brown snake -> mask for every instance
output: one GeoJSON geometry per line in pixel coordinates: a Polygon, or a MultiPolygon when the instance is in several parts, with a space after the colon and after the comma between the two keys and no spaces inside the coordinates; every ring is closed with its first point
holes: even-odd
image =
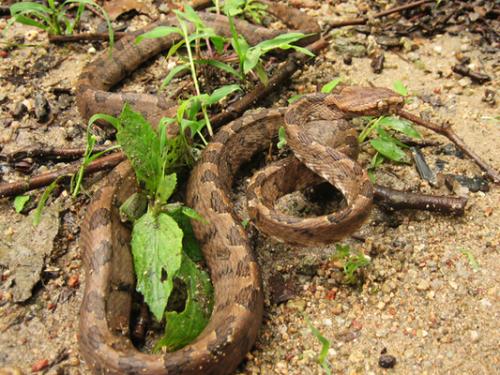
{"type": "MultiPolygon", "coordinates": [[[[345,236],[362,222],[371,203],[371,189],[365,172],[341,152],[303,136],[299,128],[312,117],[316,121],[328,121],[336,133],[334,144],[347,139],[351,129],[341,121],[351,114],[339,109],[351,108],[354,113],[380,113],[392,106],[401,104],[402,98],[390,90],[382,89],[346,88],[338,94],[307,96],[287,111],[283,108],[264,110],[250,113],[220,129],[203,153],[189,180],[187,191],[187,204],[199,212],[208,220],[208,224],[193,223],[195,234],[201,244],[215,290],[215,305],[209,324],[195,341],[181,350],[163,355],[149,355],[137,351],[127,337],[133,280],[132,264],[129,246],[130,234],[120,221],[118,207],[136,189],[129,163],[123,163],[110,174],[109,181],[95,196],[87,214],[82,232],[82,243],[87,274],[87,282],[81,311],[80,332],[80,347],[88,363],[96,373],[143,373],[147,374],[186,373],[207,373],[220,374],[232,372],[251,347],[256,337],[262,316],[263,298],[259,270],[240,219],[233,212],[230,196],[233,179],[238,169],[256,153],[266,149],[285,119],[290,144],[305,163],[321,169],[323,162],[337,164],[328,173],[324,167],[320,173],[346,194],[349,208],[340,213],[317,218],[313,225],[330,230],[316,232],[306,222],[301,229],[312,244],[315,235],[321,243],[345,236]],[[317,161],[307,159],[307,146],[304,142],[310,143],[314,150],[322,154],[317,161]],[[301,154],[300,147],[306,150],[306,154],[301,154]],[[358,105],[345,104],[352,101],[358,105]]],[[[268,173],[266,178],[276,181],[276,174],[268,173]]],[[[291,188],[291,182],[282,184],[286,188],[291,188]]],[[[266,179],[257,177],[253,180],[262,182],[266,179]]],[[[295,219],[296,224],[304,219],[295,219]]]]}

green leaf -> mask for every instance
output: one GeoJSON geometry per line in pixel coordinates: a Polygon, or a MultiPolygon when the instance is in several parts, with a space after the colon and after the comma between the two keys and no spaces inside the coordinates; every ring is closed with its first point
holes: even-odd
{"type": "Polygon", "coordinates": [[[176,75],[183,71],[187,70],[191,69],[190,68],[189,64],[185,64],[179,65],[170,70],[167,76],[163,81],[160,87],[162,91],[172,80],[176,75]]]}
{"type": "Polygon", "coordinates": [[[393,87],[394,91],[399,94],[403,96],[407,96],[408,94],[408,90],[402,81],[398,80],[394,82],[393,87]]]}
{"type": "Polygon", "coordinates": [[[140,113],[134,112],[127,103],[120,114],[117,135],[117,139],[127,157],[130,161],[136,174],[138,180],[145,184],[146,188],[151,195],[155,193],[159,183],[163,175],[163,166],[161,158],[160,141],[158,136],[153,130],[151,126],[140,113]]]}
{"type": "Polygon", "coordinates": [[[154,216],[152,212],[148,212],[133,224],[131,245],[137,279],[137,290],[142,293],[149,308],[157,320],[161,320],[170,295],[173,288],[173,280],[181,266],[182,256],[182,242],[183,234],[179,227],[172,217],[164,213],[154,216]]]}
{"type": "Polygon", "coordinates": [[[41,217],[42,212],[50,195],[57,186],[60,177],[59,177],[51,183],[45,190],[42,195],[34,212],[33,217],[33,225],[36,226],[40,223],[41,217]]]}
{"type": "Polygon", "coordinates": [[[240,86],[236,84],[231,84],[233,85],[226,85],[219,88],[213,91],[204,103],[205,105],[209,106],[218,103],[219,101],[235,91],[241,91],[241,90],[240,86]]]}
{"type": "Polygon", "coordinates": [[[228,0],[224,1],[223,11],[226,16],[234,17],[242,13],[243,13],[243,8],[245,4],[246,0],[228,0]]]}
{"type": "Polygon", "coordinates": [[[181,210],[183,214],[191,219],[199,221],[203,223],[203,224],[207,224],[208,222],[206,219],[195,210],[191,208],[186,206],[182,206],[181,210]]]}
{"type": "Polygon", "coordinates": [[[265,69],[263,66],[261,61],[259,61],[255,67],[255,72],[260,80],[264,86],[267,86],[268,84],[268,77],[265,69]]]}
{"type": "Polygon", "coordinates": [[[306,37],[310,35],[305,34],[297,32],[293,32],[291,33],[281,34],[271,39],[258,43],[256,46],[252,47],[253,49],[260,50],[264,52],[268,52],[268,51],[280,48],[281,49],[286,49],[291,48],[290,44],[306,37]]]}
{"type": "Polygon", "coordinates": [[[20,213],[24,208],[26,204],[30,199],[31,197],[28,195],[22,195],[20,196],[16,196],[14,200],[14,208],[17,213],[20,213]]]}
{"type": "Polygon", "coordinates": [[[147,209],[148,200],[145,194],[138,192],[133,194],[121,205],[119,209],[120,217],[123,222],[127,221],[134,222],[144,215],[147,209]]]}
{"type": "Polygon", "coordinates": [[[185,4],[184,7],[184,12],[178,10],[174,10],[174,13],[179,17],[195,25],[197,29],[203,29],[205,28],[204,24],[202,20],[193,8],[189,5],[185,4]]]}
{"type": "Polygon", "coordinates": [[[381,138],[371,139],[370,143],[379,153],[391,160],[398,162],[407,162],[407,156],[403,150],[399,146],[393,142],[381,138]]]}
{"type": "Polygon", "coordinates": [[[187,298],[183,312],[169,311],[165,312],[166,320],[165,336],[155,345],[154,351],[158,351],[162,347],[166,347],[167,351],[173,351],[181,348],[195,339],[205,327],[209,320],[213,305],[213,289],[208,275],[205,271],[198,269],[195,263],[189,257],[185,256],[182,259],[182,265],[177,275],[178,278],[183,281],[187,288],[187,298]]]}
{"type": "Polygon", "coordinates": [[[279,140],[277,144],[277,148],[280,149],[282,149],[287,144],[286,135],[286,131],[284,127],[282,126],[281,125],[278,131],[278,136],[279,140]]]}
{"type": "Polygon", "coordinates": [[[325,338],[317,328],[313,326],[309,319],[307,317],[306,321],[312,334],[318,339],[322,346],[320,352],[318,356],[317,361],[322,367],[325,370],[326,374],[330,375],[331,371],[330,364],[327,359],[329,349],[331,344],[329,340],[325,338]]]}
{"type": "Polygon", "coordinates": [[[378,122],[379,126],[385,127],[393,129],[410,137],[420,139],[421,137],[420,133],[413,127],[412,123],[406,120],[391,116],[384,117],[378,122]]]}
{"type": "Polygon", "coordinates": [[[240,73],[227,64],[216,60],[206,59],[198,59],[193,61],[197,64],[199,64],[210,65],[222,70],[238,79],[242,79],[240,73]]]}
{"type": "Polygon", "coordinates": [[[175,220],[183,232],[184,233],[183,240],[183,249],[184,253],[188,255],[194,262],[202,261],[203,257],[201,249],[198,242],[195,237],[190,218],[183,213],[183,207],[178,207],[173,211],[169,211],[169,215],[175,220]]]}
{"type": "Polygon", "coordinates": [[[343,80],[339,77],[337,77],[326,84],[321,88],[321,92],[324,93],[329,93],[343,80]]]}
{"type": "Polygon", "coordinates": [[[467,257],[467,259],[474,271],[478,271],[480,269],[480,265],[479,264],[472,253],[468,250],[464,249],[460,249],[460,252],[467,257]]]}
{"type": "Polygon", "coordinates": [[[298,94],[294,95],[288,99],[288,104],[292,104],[297,101],[305,95],[302,94],[298,94]]]}
{"type": "Polygon", "coordinates": [[[177,177],[175,173],[170,173],[172,174],[162,176],[156,193],[157,198],[161,204],[166,204],[168,200],[175,190],[177,183],[177,177]]]}
{"type": "Polygon", "coordinates": [[[162,38],[175,33],[176,34],[182,35],[182,34],[181,30],[177,27],[165,26],[160,26],[156,27],[150,31],[142,34],[137,37],[136,36],[135,43],[138,44],[143,40],[146,39],[162,38]]]}
{"type": "Polygon", "coordinates": [[[243,64],[243,70],[244,74],[248,74],[257,64],[258,63],[260,58],[263,53],[263,51],[254,47],[250,47],[245,56],[245,58],[243,64]]]}

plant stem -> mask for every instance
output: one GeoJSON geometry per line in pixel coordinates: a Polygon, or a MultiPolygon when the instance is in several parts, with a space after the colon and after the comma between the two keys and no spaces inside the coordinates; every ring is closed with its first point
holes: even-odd
{"type": "MultiPolygon", "coordinates": [[[[191,73],[196,92],[199,97],[201,96],[201,92],[199,86],[193,57],[189,40],[186,25],[184,21],[179,18],[179,22],[181,27],[187,50],[191,73]]],[[[206,107],[203,103],[201,106],[202,110],[206,123],[209,135],[213,137],[213,132],[208,115],[206,111],[206,107]]]]}

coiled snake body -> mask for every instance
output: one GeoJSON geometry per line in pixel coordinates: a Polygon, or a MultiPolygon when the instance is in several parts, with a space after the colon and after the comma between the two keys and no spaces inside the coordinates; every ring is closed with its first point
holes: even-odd
{"type": "MultiPolygon", "coordinates": [[[[215,305],[209,324],[194,342],[181,350],[163,355],[148,355],[137,351],[127,337],[130,311],[130,292],[133,287],[133,274],[129,248],[129,233],[120,221],[118,207],[135,189],[132,171],[128,163],[122,163],[110,175],[108,184],[97,193],[88,211],[82,232],[82,242],[87,278],[81,314],[80,347],[89,365],[98,373],[184,374],[199,373],[231,373],[250,348],[255,340],[262,316],[263,298],[259,269],[240,219],[233,213],[230,195],[233,178],[238,169],[256,153],[267,148],[286,118],[290,146],[305,149],[296,155],[312,168],[318,167],[322,177],[334,183],[346,195],[348,207],[340,213],[313,218],[313,227],[303,219],[290,220],[275,216],[270,218],[282,225],[287,220],[296,227],[290,233],[302,232],[292,242],[305,244],[324,243],[346,235],[363,221],[371,202],[371,192],[366,173],[349,158],[333,148],[328,147],[300,132],[299,126],[312,116],[315,121],[329,121],[338,137],[345,139],[350,132],[342,121],[347,115],[334,104],[350,98],[362,99],[361,93],[374,93],[373,98],[365,97],[377,111],[387,110],[387,106],[401,104],[401,97],[385,89],[346,88],[337,95],[319,95],[307,96],[286,112],[283,108],[252,112],[220,129],[203,154],[201,159],[191,174],[187,191],[187,204],[199,212],[208,220],[208,224],[193,223],[195,233],[201,244],[215,290],[215,305]],[[312,145],[317,158],[309,161],[305,143],[312,145]],[[305,107],[312,108],[306,116],[295,117],[295,109],[301,112],[305,107]],[[333,113],[339,121],[333,121],[333,113]],[[322,229],[317,233],[314,226],[322,229]]],[[[252,186],[258,185],[264,190],[269,190],[266,180],[277,181],[275,165],[270,170],[253,178],[252,186]]],[[[295,177],[276,186],[285,190],[297,187],[295,177]]],[[[250,194],[250,206],[266,205],[257,196],[250,194]]],[[[294,168],[299,176],[303,168],[294,168]]],[[[300,184],[305,185],[307,175],[300,184]]]]}
{"type": "MultiPolygon", "coordinates": [[[[193,223],[196,236],[201,244],[215,290],[214,309],[208,325],[194,342],[178,351],[161,355],[144,354],[135,349],[129,338],[129,324],[134,277],[130,249],[130,232],[121,222],[118,209],[128,196],[137,189],[133,172],[128,162],[122,163],[110,173],[107,184],[95,194],[82,224],[81,241],[86,278],[86,283],[80,315],[79,349],[95,374],[225,374],[233,372],[255,341],[262,317],[263,297],[260,273],[246,234],[232,208],[230,192],[234,176],[238,169],[256,153],[266,148],[286,121],[288,142],[301,162],[291,159],[271,167],[253,177],[249,194],[249,210],[264,232],[277,237],[281,231],[292,243],[307,245],[329,242],[347,234],[363,221],[371,202],[371,188],[365,172],[344,154],[355,156],[353,134],[344,120],[354,114],[379,113],[402,103],[401,97],[386,89],[346,88],[338,94],[307,96],[287,110],[282,108],[251,112],[220,129],[191,174],[187,191],[187,204],[204,216],[209,224],[193,223]],[[272,210],[272,199],[289,190],[301,187],[315,178],[308,168],[334,184],[346,197],[347,207],[338,213],[312,219],[291,218],[272,210]],[[333,147],[327,146],[315,129],[332,129],[333,147]]],[[[105,91],[132,71],[143,61],[171,44],[172,40],[152,40],[137,46],[128,38],[117,43],[111,61],[104,54],[83,71],[78,84],[77,103],[84,118],[98,112],[117,114],[125,101],[135,105],[153,122],[172,111],[172,103],[145,95],[129,94],[113,94],[105,91]]],[[[220,32],[227,33],[227,22],[220,21],[217,16],[207,15],[203,18],[220,32]]],[[[249,39],[269,38],[269,33],[259,34],[254,27],[245,36],[249,39]]],[[[286,9],[288,18],[300,23],[304,18],[286,9]]]]}

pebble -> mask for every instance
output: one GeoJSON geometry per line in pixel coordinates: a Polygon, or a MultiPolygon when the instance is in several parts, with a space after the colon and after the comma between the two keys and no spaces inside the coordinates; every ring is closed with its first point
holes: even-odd
{"type": "Polygon", "coordinates": [[[16,119],[19,119],[24,116],[24,115],[28,110],[27,106],[22,102],[17,103],[17,104],[12,112],[12,116],[16,119]]]}
{"type": "Polygon", "coordinates": [[[95,48],[95,47],[92,46],[86,51],[90,54],[95,54],[97,52],[95,48]]]}
{"type": "Polygon", "coordinates": [[[379,361],[378,362],[380,367],[385,368],[392,368],[394,367],[396,363],[396,358],[393,356],[388,354],[384,354],[379,357],[379,361]]]}
{"type": "Polygon", "coordinates": [[[480,335],[478,331],[473,330],[471,331],[470,332],[470,337],[471,341],[475,343],[479,341],[480,337],[480,335]]]}
{"type": "Polygon", "coordinates": [[[50,106],[46,98],[41,94],[37,94],[35,97],[34,103],[35,107],[35,116],[39,122],[46,122],[48,119],[50,111],[50,106]]]}
{"type": "Polygon", "coordinates": [[[421,291],[425,291],[429,289],[430,287],[430,282],[428,280],[424,279],[423,279],[419,281],[417,285],[417,290],[421,291]]]}
{"type": "Polygon", "coordinates": [[[468,87],[472,84],[472,80],[468,77],[462,77],[458,82],[459,85],[463,87],[468,87]]]}

